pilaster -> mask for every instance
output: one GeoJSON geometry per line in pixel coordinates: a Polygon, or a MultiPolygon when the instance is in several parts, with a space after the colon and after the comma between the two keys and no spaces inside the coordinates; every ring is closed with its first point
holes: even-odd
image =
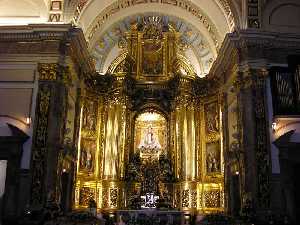
{"type": "Polygon", "coordinates": [[[267,109],[265,91],[266,87],[265,86],[266,72],[262,69],[249,69],[239,74],[239,87],[237,95],[238,99],[238,131],[241,136],[240,143],[240,158],[239,162],[240,182],[242,193],[242,203],[243,207],[247,207],[250,205],[259,211],[268,209],[270,199],[269,194],[269,173],[270,165],[268,145],[267,118],[267,109]]]}
{"type": "Polygon", "coordinates": [[[63,148],[64,133],[67,93],[66,86],[66,82],[69,78],[69,74],[66,67],[63,67],[56,63],[41,63],[38,65],[39,77],[39,86],[35,121],[32,154],[32,162],[31,166],[32,170],[32,185],[31,202],[32,206],[41,207],[47,202],[58,202],[60,198],[60,194],[58,188],[58,171],[62,166],[62,162],[60,154],[63,148]]]}

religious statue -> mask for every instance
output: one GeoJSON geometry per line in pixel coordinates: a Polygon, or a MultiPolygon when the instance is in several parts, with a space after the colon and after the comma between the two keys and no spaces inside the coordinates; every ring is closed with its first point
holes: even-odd
{"type": "Polygon", "coordinates": [[[92,171],[93,169],[93,154],[92,150],[96,148],[95,143],[84,140],[82,140],[81,145],[80,162],[80,168],[88,171],[92,171]]]}
{"type": "Polygon", "coordinates": [[[205,111],[206,121],[206,125],[205,127],[208,134],[216,132],[220,131],[219,130],[219,118],[217,105],[216,103],[212,103],[207,105],[206,104],[205,111]]]}
{"type": "Polygon", "coordinates": [[[92,164],[93,161],[91,152],[88,150],[86,153],[86,169],[91,170],[93,165],[92,164]]]}
{"type": "Polygon", "coordinates": [[[212,153],[209,153],[207,157],[207,172],[218,172],[219,170],[218,160],[216,158],[212,153]]]}
{"type": "Polygon", "coordinates": [[[147,131],[144,136],[139,145],[138,148],[142,150],[146,149],[147,150],[157,150],[161,149],[161,146],[159,142],[157,137],[154,135],[152,125],[150,124],[147,129],[147,131]]]}
{"type": "Polygon", "coordinates": [[[90,130],[92,131],[96,129],[96,122],[97,118],[96,111],[96,103],[91,101],[88,102],[87,101],[83,108],[83,110],[82,125],[83,129],[90,130]]]}

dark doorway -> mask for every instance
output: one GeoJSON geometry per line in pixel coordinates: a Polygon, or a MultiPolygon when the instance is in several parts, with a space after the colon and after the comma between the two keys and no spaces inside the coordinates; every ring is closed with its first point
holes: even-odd
{"type": "Polygon", "coordinates": [[[298,190],[300,190],[300,179],[299,181],[298,176],[300,169],[300,142],[293,142],[290,140],[292,136],[295,132],[295,130],[291,130],[278,138],[274,143],[279,150],[280,169],[281,185],[283,189],[284,199],[283,199],[285,207],[285,213],[288,217],[292,224],[300,224],[300,195],[298,190]]]}
{"type": "Polygon", "coordinates": [[[241,203],[240,194],[239,176],[240,175],[233,175],[231,176],[230,189],[230,202],[231,214],[234,216],[238,216],[240,212],[241,203]]]}
{"type": "Polygon", "coordinates": [[[23,131],[16,127],[10,124],[7,124],[11,131],[12,135],[10,136],[0,136],[0,156],[1,166],[0,170],[1,176],[0,174],[1,179],[0,180],[1,184],[0,186],[1,190],[0,201],[0,209],[1,211],[0,216],[2,219],[3,224],[15,224],[20,212],[22,212],[25,202],[20,196],[18,190],[22,190],[20,186],[20,166],[22,155],[23,149],[23,145],[29,138],[23,131]]]}
{"type": "Polygon", "coordinates": [[[2,211],[3,207],[2,203],[5,191],[5,187],[6,181],[5,183],[6,177],[6,172],[7,164],[7,160],[1,160],[0,158],[0,225],[2,222],[1,223],[2,219],[2,211]]]}
{"type": "Polygon", "coordinates": [[[294,176],[293,178],[294,182],[295,198],[295,203],[296,219],[296,224],[300,224],[300,192],[299,194],[300,186],[300,180],[297,175],[299,174],[300,170],[300,163],[296,163],[294,167],[294,176]]]}
{"type": "Polygon", "coordinates": [[[66,212],[68,209],[68,201],[69,187],[68,183],[69,177],[69,173],[67,172],[63,172],[61,176],[61,189],[62,187],[61,195],[62,193],[61,200],[61,206],[63,211],[66,212]]]}

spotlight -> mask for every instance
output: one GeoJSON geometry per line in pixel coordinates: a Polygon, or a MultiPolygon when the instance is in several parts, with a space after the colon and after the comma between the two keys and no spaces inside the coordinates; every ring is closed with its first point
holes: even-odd
{"type": "Polygon", "coordinates": [[[30,117],[26,117],[26,124],[29,125],[30,125],[31,121],[31,118],[30,117]]]}
{"type": "Polygon", "coordinates": [[[272,128],[273,132],[275,132],[277,127],[277,123],[275,122],[272,123],[272,128]]]}

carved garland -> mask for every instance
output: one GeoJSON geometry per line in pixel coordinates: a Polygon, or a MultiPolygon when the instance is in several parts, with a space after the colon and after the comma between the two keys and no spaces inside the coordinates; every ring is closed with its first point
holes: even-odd
{"type": "MultiPolygon", "coordinates": [[[[37,98],[35,129],[32,151],[32,188],[31,203],[35,205],[41,204],[43,203],[44,183],[44,176],[46,168],[47,143],[48,133],[48,126],[49,124],[48,119],[50,111],[51,91],[51,87],[49,82],[57,81],[67,85],[70,81],[70,72],[68,67],[61,67],[56,63],[38,63],[39,79],[39,90],[37,98]]],[[[47,196],[52,199],[56,196],[47,196]]],[[[54,195],[56,193],[50,193],[54,195]]]]}
{"type": "Polygon", "coordinates": [[[183,55],[177,54],[177,58],[175,60],[173,64],[173,69],[174,73],[185,73],[183,74],[190,77],[194,77],[196,76],[196,72],[195,72],[193,67],[189,62],[183,55]]]}
{"type": "Polygon", "coordinates": [[[48,127],[48,121],[49,111],[51,92],[50,87],[46,86],[41,86],[38,95],[36,116],[34,140],[33,139],[32,162],[33,173],[32,176],[32,184],[31,191],[32,189],[31,200],[32,204],[41,204],[43,200],[44,186],[45,161],[45,159],[47,150],[46,145],[47,147],[47,139],[48,135],[47,131],[48,127]]]}
{"type": "Polygon", "coordinates": [[[270,189],[269,182],[270,162],[268,149],[267,130],[267,123],[266,125],[267,120],[266,116],[265,90],[265,78],[262,71],[254,71],[256,74],[256,79],[254,85],[255,90],[254,91],[253,103],[255,107],[256,134],[256,152],[257,168],[258,190],[258,202],[259,206],[264,208],[268,208],[270,203],[270,189]]]}
{"type": "Polygon", "coordinates": [[[126,67],[125,62],[126,58],[128,54],[129,53],[125,52],[121,54],[115,59],[113,61],[109,67],[107,71],[107,73],[112,74],[118,72],[124,72],[125,69],[126,71],[125,65],[126,67]]]}
{"type": "Polygon", "coordinates": [[[39,64],[38,68],[39,74],[39,80],[56,80],[57,78],[57,76],[58,64],[52,63],[54,64],[39,64]]]}

